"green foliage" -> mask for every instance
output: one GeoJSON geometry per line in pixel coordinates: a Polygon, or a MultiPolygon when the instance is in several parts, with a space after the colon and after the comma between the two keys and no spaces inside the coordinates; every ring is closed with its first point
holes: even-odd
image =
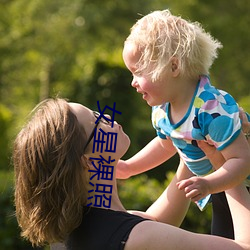
{"type": "Polygon", "coordinates": [[[7,146],[6,146],[8,141],[9,141],[10,132],[9,127],[11,127],[12,115],[11,111],[5,106],[4,105],[0,103],[0,139],[1,137],[0,144],[0,149],[1,147],[0,154],[0,169],[7,169],[9,166],[9,160],[8,162],[10,148],[7,146]]]}
{"type": "Polygon", "coordinates": [[[125,69],[121,56],[122,47],[130,28],[139,17],[157,9],[170,8],[174,14],[179,14],[188,19],[200,21],[206,29],[222,42],[224,46],[211,71],[212,79],[215,85],[230,92],[238,100],[245,98],[245,103],[249,103],[249,90],[248,82],[249,72],[248,67],[250,58],[246,57],[249,46],[250,38],[248,29],[250,5],[245,0],[239,1],[228,0],[225,7],[223,2],[213,0],[208,2],[196,0],[188,0],[183,2],[166,0],[142,0],[129,2],[106,1],[76,0],[72,1],[66,0],[59,1],[39,0],[34,1],[20,0],[0,1],[0,103],[9,108],[14,120],[8,124],[8,131],[2,129],[1,134],[5,140],[7,133],[6,146],[16,131],[16,127],[38,101],[50,96],[59,95],[85,104],[92,107],[97,100],[108,105],[115,100],[119,108],[123,110],[121,122],[132,139],[132,145],[129,155],[133,154],[155,135],[150,122],[150,109],[135,91],[129,87],[130,81],[129,72],[125,69]]]}
{"type": "MultiPolygon", "coordinates": [[[[169,8],[174,13],[188,19],[201,22],[205,29],[222,42],[224,47],[221,51],[211,70],[211,77],[214,85],[231,93],[248,112],[250,111],[250,90],[248,82],[250,75],[249,67],[250,61],[249,52],[250,34],[248,26],[250,19],[250,6],[247,0],[209,1],[191,0],[181,1],[159,0],[118,1],[108,0],[32,0],[1,0],[0,5],[0,147],[0,169],[8,169],[11,149],[11,142],[24,119],[37,102],[47,97],[58,95],[68,98],[72,101],[80,102],[96,110],[96,101],[100,101],[101,108],[107,105],[112,106],[115,101],[117,109],[123,114],[116,117],[130,136],[131,140],[131,147],[125,158],[134,154],[155,136],[150,119],[151,110],[134,90],[130,86],[131,76],[124,66],[121,55],[123,43],[136,19],[154,10],[169,8]]],[[[162,166],[150,171],[144,176],[135,177],[121,184],[121,193],[128,208],[138,209],[147,207],[163,189],[166,169],[174,170],[178,160],[176,156],[162,166]]],[[[192,205],[183,226],[194,231],[208,231],[211,214],[210,208],[201,214],[194,204],[192,205]]],[[[13,209],[10,201],[4,201],[12,193],[6,189],[1,196],[2,201],[11,213],[13,209]]],[[[0,183],[4,180],[5,176],[0,176],[0,183]]]]}
{"type": "Polygon", "coordinates": [[[139,210],[144,211],[156,200],[164,189],[163,185],[160,185],[160,184],[157,180],[152,178],[150,179],[144,174],[138,176],[130,178],[131,179],[125,180],[120,180],[119,183],[119,194],[123,203],[127,210],[128,209],[139,210]]]}
{"type": "Polygon", "coordinates": [[[1,206],[0,213],[0,249],[17,250],[29,250],[33,249],[29,243],[21,239],[20,234],[20,230],[17,223],[14,211],[13,185],[13,172],[0,171],[0,208],[1,206]]]}
{"type": "Polygon", "coordinates": [[[181,228],[194,232],[210,234],[211,230],[212,206],[210,203],[208,206],[205,210],[201,212],[198,208],[195,203],[191,203],[190,207],[182,225],[181,228]]]}
{"type": "Polygon", "coordinates": [[[250,33],[248,26],[250,19],[249,13],[250,9],[249,0],[234,1],[232,0],[226,2],[213,0],[209,1],[202,1],[196,0],[194,5],[189,7],[189,16],[192,20],[196,20],[203,24],[204,28],[208,31],[223,44],[223,47],[219,54],[218,58],[215,62],[211,70],[214,85],[230,93],[238,101],[244,96],[249,96],[250,90],[248,82],[250,57],[248,56],[249,52],[250,33]]]}
{"type": "Polygon", "coordinates": [[[243,97],[239,100],[239,104],[241,108],[242,107],[246,112],[250,113],[250,100],[249,102],[250,98],[250,95],[243,97]]]}

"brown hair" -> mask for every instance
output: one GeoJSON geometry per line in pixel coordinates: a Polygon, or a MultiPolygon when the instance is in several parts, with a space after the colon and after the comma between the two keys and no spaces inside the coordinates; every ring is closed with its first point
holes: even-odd
{"type": "Polygon", "coordinates": [[[79,225],[82,219],[83,205],[86,205],[87,195],[87,178],[84,169],[86,165],[83,160],[83,150],[86,139],[84,128],[80,126],[76,117],[71,111],[67,102],[62,99],[49,99],[44,101],[35,108],[32,117],[24,128],[19,133],[14,143],[13,160],[15,175],[15,196],[16,214],[18,222],[22,230],[22,236],[29,240],[34,245],[43,245],[47,243],[57,242],[61,242],[65,240],[70,232],[79,225]]]}

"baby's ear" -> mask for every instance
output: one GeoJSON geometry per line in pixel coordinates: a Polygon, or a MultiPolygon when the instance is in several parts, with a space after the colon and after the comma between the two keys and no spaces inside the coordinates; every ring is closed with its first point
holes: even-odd
{"type": "Polygon", "coordinates": [[[171,69],[174,77],[178,76],[180,72],[179,66],[179,62],[178,58],[174,57],[171,59],[171,69]]]}

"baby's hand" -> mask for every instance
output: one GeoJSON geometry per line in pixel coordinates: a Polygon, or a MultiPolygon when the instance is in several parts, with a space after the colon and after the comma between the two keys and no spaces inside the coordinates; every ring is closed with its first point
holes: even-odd
{"type": "Polygon", "coordinates": [[[210,193],[209,190],[210,190],[208,181],[203,177],[199,177],[195,176],[188,179],[179,181],[177,184],[177,186],[180,190],[184,190],[185,194],[186,192],[186,197],[191,199],[193,202],[200,200],[200,199],[205,197],[210,193]]]}
{"type": "Polygon", "coordinates": [[[130,177],[130,175],[128,167],[126,163],[127,162],[123,160],[119,160],[116,168],[116,178],[119,179],[126,179],[130,177]]]}

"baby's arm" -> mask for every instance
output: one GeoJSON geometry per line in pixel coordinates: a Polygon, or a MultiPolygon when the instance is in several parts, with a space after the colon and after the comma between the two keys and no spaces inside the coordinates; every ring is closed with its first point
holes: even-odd
{"type": "Polygon", "coordinates": [[[161,164],[173,156],[176,152],[176,150],[172,143],[173,142],[169,139],[164,140],[158,137],[156,137],[150,142],[141,150],[135,155],[129,159],[125,161],[121,160],[118,163],[116,173],[116,178],[123,179],[129,178],[131,176],[139,174],[151,169],[161,164]]]}
{"type": "MultiPolygon", "coordinates": [[[[233,143],[220,152],[223,157],[224,157],[225,161],[223,165],[216,171],[204,177],[191,177],[190,179],[184,180],[178,183],[178,187],[185,190],[186,196],[194,201],[196,201],[204,197],[210,193],[215,193],[223,191],[233,187],[243,182],[247,177],[250,173],[250,149],[248,144],[242,132],[235,140],[233,143]]],[[[220,155],[220,160],[214,160],[223,164],[223,160],[220,155]]],[[[218,155],[219,158],[219,152],[218,155]]]]}

